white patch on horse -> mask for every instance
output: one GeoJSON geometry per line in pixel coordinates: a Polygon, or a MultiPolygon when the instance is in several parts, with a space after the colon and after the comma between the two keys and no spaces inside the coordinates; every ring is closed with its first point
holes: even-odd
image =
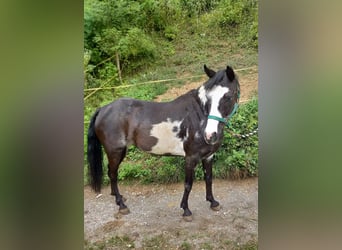
{"type": "Polygon", "coordinates": [[[207,101],[206,92],[204,86],[201,86],[199,90],[199,91],[198,95],[203,105],[205,105],[207,101]]]}
{"type": "Polygon", "coordinates": [[[180,129],[180,125],[183,121],[173,121],[172,123],[169,117],[166,122],[162,122],[158,124],[153,125],[150,135],[158,139],[158,140],[157,144],[153,146],[151,151],[149,152],[156,154],[169,154],[167,153],[174,155],[185,156],[185,152],[183,146],[183,141],[181,138],[177,137],[177,134],[180,129]],[[173,128],[177,127],[177,131],[173,128]]]}
{"type": "MultiPolygon", "coordinates": [[[[215,86],[208,94],[211,100],[211,108],[209,114],[209,115],[216,116],[222,118],[222,116],[219,110],[218,109],[220,100],[224,95],[225,94],[229,92],[229,88],[220,86],[215,86]]],[[[207,125],[205,129],[205,133],[206,135],[210,135],[215,132],[217,133],[218,125],[219,122],[217,120],[209,119],[208,120],[207,125]]]]}
{"type": "Polygon", "coordinates": [[[209,161],[213,158],[214,154],[212,154],[205,159],[208,161],[209,161]]]}

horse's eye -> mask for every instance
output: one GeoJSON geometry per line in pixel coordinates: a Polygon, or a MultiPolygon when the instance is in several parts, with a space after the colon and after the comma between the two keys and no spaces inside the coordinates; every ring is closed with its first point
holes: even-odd
{"type": "Polygon", "coordinates": [[[230,101],[232,98],[232,96],[227,93],[224,95],[224,97],[225,99],[230,101]]]}

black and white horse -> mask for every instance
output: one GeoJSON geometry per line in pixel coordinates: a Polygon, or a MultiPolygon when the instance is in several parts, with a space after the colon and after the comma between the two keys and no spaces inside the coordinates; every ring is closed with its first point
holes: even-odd
{"type": "Polygon", "coordinates": [[[188,221],[192,221],[192,213],[188,206],[188,199],[193,183],[195,166],[201,161],[205,175],[206,189],[206,200],[211,203],[210,207],[214,210],[220,210],[220,205],[214,198],[212,191],[212,169],[213,155],[219,148],[223,139],[224,126],[237,107],[240,93],[239,83],[232,68],[228,66],[225,70],[216,72],[204,66],[204,70],[209,78],[200,88],[194,89],[170,102],[158,103],[125,98],[119,99],[97,110],[91,120],[88,133],[88,144],[87,153],[91,186],[96,192],[100,192],[103,174],[102,161],[102,144],[108,159],[108,175],[111,181],[111,194],[115,196],[120,213],[125,214],[130,213],[119,191],[117,183],[118,169],[120,164],[126,155],[127,147],[133,144],[142,150],[153,154],[181,156],[185,157],[185,188],[180,207],[184,209],[183,218],[188,221]]]}

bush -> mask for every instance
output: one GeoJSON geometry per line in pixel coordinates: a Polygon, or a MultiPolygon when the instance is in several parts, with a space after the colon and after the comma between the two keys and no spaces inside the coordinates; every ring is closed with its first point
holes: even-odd
{"type": "Polygon", "coordinates": [[[164,35],[169,41],[170,41],[174,40],[177,36],[179,32],[178,28],[176,27],[178,26],[168,26],[165,28],[164,35]]]}
{"type": "Polygon", "coordinates": [[[87,88],[100,87],[107,79],[111,79],[110,85],[116,85],[120,83],[117,73],[118,66],[115,58],[118,53],[123,82],[130,76],[146,70],[151,66],[157,64],[167,64],[171,55],[177,55],[179,62],[186,65],[195,63],[194,57],[200,57],[199,53],[209,53],[209,36],[219,36],[235,43],[241,47],[257,49],[258,45],[258,6],[256,0],[164,0],[160,1],[150,0],[133,1],[117,0],[84,0],[84,42],[85,50],[84,54],[85,82],[87,88]],[[197,54],[189,57],[182,57],[183,49],[188,48],[197,54]],[[179,42],[186,41],[186,37],[191,37],[188,45],[179,46],[179,42]]]}
{"type": "Polygon", "coordinates": [[[130,29],[125,37],[121,38],[118,45],[118,50],[121,56],[121,60],[123,61],[123,68],[127,67],[130,72],[134,69],[137,69],[146,64],[152,61],[155,56],[156,47],[152,39],[147,35],[140,29],[135,27],[130,29]]]}
{"type": "Polygon", "coordinates": [[[145,182],[150,182],[149,179],[150,177],[151,179],[151,170],[149,169],[143,168],[141,164],[132,164],[122,163],[120,166],[120,170],[118,174],[118,179],[121,180],[128,180],[139,179],[144,181],[145,182]]]}
{"type": "Polygon", "coordinates": [[[205,12],[207,12],[211,10],[218,4],[219,0],[181,0],[181,4],[183,11],[185,11],[189,17],[196,16],[197,16],[205,12]]]}
{"type": "MultiPolygon", "coordinates": [[[[214,176],[220,178],[225,178],[229,177],[234,179],[254,176],[258,176],[258,138],[256,134],[246,139],[236,137],[231,133],[227,132],[225,135],[223,144],[219,150],[215,155],[215,159],[214,176]]],[[[258,117],[258,100],[255,98],[246,104],[240,106],[239,110],[232,118],[230,125],[232,131],[237,134],[242,134],[251,131],[257,127],[258,117]]]]}
{"type": "Polygon", "coordinates": [[[221,1],[219,6],[216,10],[216,14],[213,21],[215,25],[218,24],[222,30],[229,34],[237,37],[237,40],[241,46],[245,47],[258,48],[258,5],[256,0],[225,0],[221,1]]]}

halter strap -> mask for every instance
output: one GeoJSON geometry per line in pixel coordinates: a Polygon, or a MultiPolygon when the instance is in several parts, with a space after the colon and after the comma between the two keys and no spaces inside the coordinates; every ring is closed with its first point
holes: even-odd
{"type": "Polygon", "coordinates": [[[208,115],[208,119],[212,119],[220,122],[227,123],[227,119],[225,118],[217,117],[219,116],[208,115]]]}
{"type": "Polygon", "coordinates": [[[228,120],[229,119],[234,115],[238,108],[238,103],[236,103],[235,102],[234,107],[232,111],[228,116],[228,120]]]}
{"type": "Polygon", "coordinates": [[[238,103],[236,103],[235,102],[234,107],[232,111],[228,116],[227,118],[222,118],[217,116],[209,115],[208,114],[208,119],[212,119],[223,123],[228,127],[229,125],[229,120],[235,113],[238,108],[238,103]]]}

